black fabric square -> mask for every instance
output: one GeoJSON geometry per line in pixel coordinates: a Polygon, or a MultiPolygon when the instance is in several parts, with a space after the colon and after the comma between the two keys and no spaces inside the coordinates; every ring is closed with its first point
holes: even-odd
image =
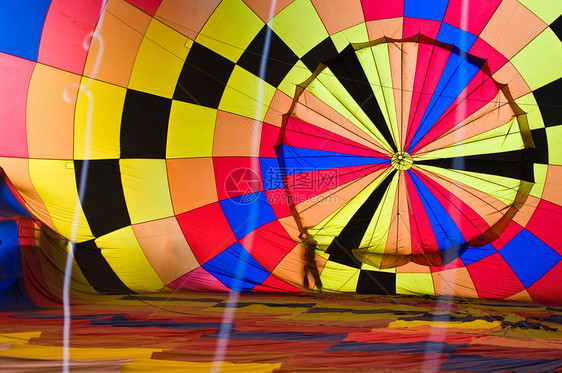
{"type": "Polygon", "coordinates": [[[265,81],[275,87],[279,85],[298,60],[298,56],[285,44],[281,38],[265,25],[249,45],[240,58],[237,64],[243,68],[259,77],[260,64],[264,49],[264,44],[266,39],[266,35],[269,29],[270,35],[270,43],[267,58],[265,81]]]}
{"type": "Polygon", "coordinates": [[[557,37],[562,41],[562,16],[559,16],[554,22],[550,24],[550,27],[557,37]]]}
{"type": "Polygon", "coordinates": [[[393,295],[396,294],[396,274],[394,273],[361,270],[360,272],[356,290],[358,294],[389,294],[393,295]]]}
{"type": "Polygon", "coordinates": [[[535,163],[548,164],[548,146],[546,132],[546,128],[541,128],[532,130],[531,131],[532,136],[535,147],[534,160],[535,163]]]}
{"type": "Polygon", "coordinates": [[[120,136],[121,158],[147,158],[164,159],[166,155],[166,148],[168,124],[172,100],[142,92],[131,90],[127,90],[122,116],[120,136]]]}
{"type": "Polygon", "coordinates": [[[314,72],[320,63],[328,64],[326,63],[338,55],[338,52],[330,36],[321,42],[308,52],[301,58],[302,61],[307,67],[311,72],[314,72]]]}
{"type": "Polygon", "coordinates": [[[553,126],[562,124],[562,117],[561,113],[562,103],[562,78],[560,78],[544,86],[533,91],[534,96],[537,102],[542,115],[545,126],[553,126]]]}
{"type": "MultiPolygon", "coordinates": [[[[82,208],[91,230],[94,236],[98,237],[116,230],[130,225],[131,223],[126,204],[122,184],[118,158],[108,160],[89,160],[86,178],[86,185],[82,202],[82,208]]],[[[81,183],[81,175],[86,161],[78,160],[74,160],[75,174],[77,185],[80,191],[81,183]]]]}
{"type": "Polygon", "coordinates": [[[183,67],[175,90],[173,98],[177,100],[213,108],[218,108],[223,93],[235,65],[233,62],[205,47],[197,43],[193,43],[183,67]]]}
{"type": "Polygon", "coordinates": [[[329,259],[330,261],[334,262],[351,267],[356,268],[361,268],[362,263],[356,259],[354,255],[350,252],[343,252],[339,255],[336,255],[330,254],[329,259]]]}
{"type": "Polygon", "coordinates": [[[75,259],[81,271],[91,286],[98,292],[106,294],[129,294],[134,293],[120,280],[106,260],[93,240],[75,245],[74,253],[75,259]]]}

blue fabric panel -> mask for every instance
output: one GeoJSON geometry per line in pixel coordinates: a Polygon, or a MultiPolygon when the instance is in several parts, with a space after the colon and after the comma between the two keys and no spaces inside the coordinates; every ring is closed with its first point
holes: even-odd
{"type": "MultiPolygon", "coordinates": [[[[167,329],[187,330],[216,329],[222,328],[226,327],[219,322],[215,323],[205,322],[181,322],[158,320],[128,320],[125,316],[119,315],[117,316],[113,316],[108,319],[106,318],[96,318],[92,319],[89,325],[103,325],[115,327],[129,327],[133,328],[146,327],[153,327],[167,329]]],[[[233,328],[235,324],[232,323],[226,326],[233,328]]]]}
{"type": "Polygon", "coordinates": [[[14,196],[2,178],[0,176],[0,217],[6,218],[11,217],[22,216],[31,217],[28,212],[24,209],[14,196]]]}
{"type": "Polygon", "coordinates": [[[263,185],[265,190],[281,189],[284,188],[283,179],[281,171],[278,160],[275,158],[260,158],[260,163],[263,185]]]}
{"type": "Polygon", "coordinates": [[[287,175],[318,170],[329,169],[352,166],[390,163],[390,160],[386,159],[371,157],[366,157],[341,153],[293,147],[284,145],[283,147],[284,165],[287,175]]]}
{"type": "Polygon", "coordinates": [[[245,332],[233,330],[232,332],[224,335],[218,334],[204,334],[200,337],[217,338],[222,338],[224,337],[235,340],[257,340],[280,341],[332,341],[337,342],[341,341],[349,335],[346,333],[333,333],[335,334],[322,333],[289,332],[263,332],[255,331],[245,332]]]}
{"type": "Polygon", "coordinates": [[[529,287],[561,261],[562,256],[555,251],[527,230],[523,230],[503,247],[499,252],[516,274],[525,287],[529,287]]]}
{"type": "Polygon", "coordinates": [[[435,124],[466,87],[478,72],[479,68],[458,55],[454,53],[451,53],[435,90],[410,146],[409,151],[413,150],[419,142],[435,124]]]}
{"type": "Polygon", "coordinates": [[[561,367],[562,367],[562,359],[551,360],[543,359],[532,360],[528,359],[516,358],[494,357],[478,355],[472,355],[456,354],[450,356],[444,363],[440,365],[439,370],[442,371],[499,372],[552,372],[561,367]]]}
{"type": "Polygon", "coordinates": [[[250,254],[240,243],[237,242],[228,248],[203,265],[204,268],[224,284],[234,291],[251,291],[256,285],[260,284],[269,276],[269,272],[259,263],[250,254]]]}
{"type": "Polygon", "coordinates": [[[257,228],[276,219],[275,213],[270,205],[264,192],[256,192],[220,201],[220,204],[236,238],[240,239],[250,233],[257,228]]]}
{"type": "Polygon", "coordinates": [[[408,17],[432,20],[442,21],[446,11],[448,4],[448,0],[405,0],[404,9],[404,16],[408,17]]]}
{"type": "Polygon", "coordinates": [[[453,26],[446,23],[442,23],[437,38],[438,41],[440,41],[457,46],[461,50],[467,52],[471,47],[476,40],[477,36],[453,26]]]}
{"type": "Polygon", "coordinates": [[[497,252],[497,250],[490,244],[480,247],[469,247],[460,257],[465,265],[468,265],[478,261],[487,257],[497,252]]]}
{"type": "Polygon", "coordinates": [[[409,174],[414,184],[426,211],[435,235],[440,250],[444,250],[449,249],[454,246],[463,245],[466,241],[462,234],[447,211],[436,198],[422,181],[412,172],[408,171],[409,174]]]}
{"type": "Polygon", "coordinates": [[[9,54],[35,61],[37,60],[39,46],[44,23],[51,1],[49,0],[2,0],[0,3],[0,51],[9,54]]]}
{"type": "MultiPolygon", "coordinates": [[[[17,222],[13,220],[4,220],[0,222],[0,276],[0,294],[11,290],[17,284],[18,280],[22,275],[21,262],[20,248],[17,222]]],[[[4,296],[0,295],[0,299],[4,296]]]]}
{"type": "Polygon", "coordinates": [[[438,353],[455,353],[458,349],[466,347],[466,344],[448,344],[444,342],[425,341],[421,342],[393,343],[374,343],[350,341],[345,341],[330,347],[326,352],[340,352],[344,351],[355,352],[365,352],[384,353],[389,352],[418,354],[423,353],[437,352],[438,353]]]}

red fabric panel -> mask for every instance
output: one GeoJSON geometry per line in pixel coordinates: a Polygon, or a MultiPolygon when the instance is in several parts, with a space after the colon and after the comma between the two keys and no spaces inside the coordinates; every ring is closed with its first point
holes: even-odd
{"type": "Polygon", "coordinates": [[[91,40],[91,34],[95,29],[100,13],[100,2],[84,0],[80,1],[74,0],[54,0],[51,4],[46,18],[41,39],[38,56],[38,62],[81,75],[83,71],[91,40]],[[87,46],[86,50],[83,45],[87,46]]]}
{"type": "Polygon", "coordinates": [[[152,16],[155,14],[162,1],[163,0],[126,0],[130,3],[152,16]]]}
{"type": "Polygon", "coordinates": [[[275,158],[277,157],[274,146],[276,144],[279,134],[280,128],[267,123],[262,123],[261,139],[260,144],[260,157],[267,158],[275,158]]]}
{"type": "Polygon", "coordinates": [[[290,237],[282,225],[276,219],[254,230],[239,241],[258,262],[267,270],[271,272],[288,253],[294,248],[296,244],[290,237]]]}
{"type": "Polygon", "coordinates": [[[236,239],[234,235],[219,203],[214,203],[176,216],[177,220],[192,251],[201,265],[222,251],[236,242],[236,239]]]}
{"type": "Polygon", "coordinates": [[[493,79],[480,70],[476,75],[445,112],[436,122],[428,132],[419,142],[416,147],[412,152],[412,155],[417,151],[441,136],[463,120],[464,120],[487,104],[497,96],[498,90],[493,79]]]}
{"type": "MultiPolygon", "coordinates": [[[[357,143],[347,138],[321,128],[296,118],[290,117],[287,124],[284,143],[291,146],[302,148],[312,149],[349,154],[361,156],[383,158],[390,159],[388,155],[381,153],[363,145],[357,143]]],[[[375,144],[374,140],[365,135],[365,139],[369,140],[375,144]]],[[[342,131],[344,134],[346,131],[342,131]]]]}
{"type": "Polygon", "coordinates": [[[245,194],[262,191],[263,187],[260,164],[257,159],[249,157],[214,157],[213,160],[218,198],[220,200],[231,198],[245,194]]]}
{"type": "Polygon", "coordinates": [[[366,21],[370,21],[380,19],[394,18],[398,17],[402,17],[404,13],[404,0],[382,1],[377,2],[369,0],[362,0],[362,5],[365,18],[366,21]]]}
{"type": "Polygon", "coordinates": [[[199,291],[229,291],[230,289],[212,275],[202,267],[199,267],[184,275],[167,285],[167,287],[173,290],[187,290],[191,289],[199,291]]]}
{"type": "Polygon", "coordinates": [[[533,300],[545,304],[560,305],[560,295],[562,287],[562,262],[559,263],[527,289],[533,300]]]}
{"type": "Polygon", "coordinates": [[[435,252],[439,250],[436,239],[432,233],[433,231],[424,206],[412,180],[408,173],[404,173],[407,175],[406,180],[407,188],[410,201],[409,209],[412,246],[412,254],[419,254],[433,251],[435,252]]]}
{"type": "Polygon", "coordinates": [[[451,52],[428,44],[419,44],[417,60],[417,67],[410,110],[406,142],[407,149],[413,139],[430,101],[446,65],[451,52]]]}
{"type": "Polygon", "coordinates": [[[258,292],[279,292],[300,293],[301,290],[281,280],[272,274],[267,277],[261,284],[255,286],[251,291],[258,292]]]}
{"type": "Polygon", "coordinates": [[[283,218],[291,215],[291,213],[288,202],[288,198],[285,189],[275,189],[273,190],[265,191],[267,198],[277,218],[283,218]]]}
{"type": "Polygon", "coordinates": [[[404,19],[403,34],[402,38],[408,38],[419,34],[424,35],[433,39],[436,39],[440,30],[441,22],[432,20],[426,20],[422,19],[405,17],[404,19]]]}
{"type": "Polygon", "coordinates": [[[494,73],[500,68],[507,63],[508,59],[482,39],[478,38],[477,39],[469,51],[469,53],[486,60],[490,69],[491,73],[494,73]]]}
{"type": "MultiPolygon", "coordinates": [[[[250,351],[256,353],[263,351],[288,352],[297,353],[307,351],[325,351],[331,346],[339,342],[316,341],[312,342],[306,341],[286,341],[264,340],[229,340],[228,345],[228,351],[250,351]]],[[[176,350],[183,349],[188,350],[211,351],[215,351],[217,340],[213,338],[198,338],[190,341],[190,342],[180,346],[175,347],[176,350]]]]}
{"type": "Polygon", "coordinates": [[[35,66],[35,62],[30,61],[2,53],[0,53],[0,101],[3,103],[0,106],[0,135],[0,156],[28,158],[26,128],[26,112],[27,94],[32,73],[35,66]]]}
{"type": "Polygon", "coordinates": [[[562,214],[562,207],[545,200],[541,200],[529,222],[525,228],[548,245],[557,252],[562,255],[562,241],[560,238],[560,233],[562,230],[562,219],[559,218],[562,214]]]}
{"type": "Polygon", "coordinates": [[[475,35],[479,35],[501,2],[503,0],[449,0],[446,12],[443,21],[458,28],[463,29],[475,35]]]}
{"type": "Polygon", "coordinates": [[[511,296],[525,289],[523,285],[511,268],[504,260],[499,253],[496,253],[467,266],[469,272],[479,296],[485,298],[503,298],[511,296]]]}

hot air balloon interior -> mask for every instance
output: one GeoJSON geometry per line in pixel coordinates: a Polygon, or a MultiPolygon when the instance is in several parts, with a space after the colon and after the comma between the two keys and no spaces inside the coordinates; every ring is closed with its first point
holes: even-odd
{"type": "Polygon", "coordinates": [[[0,362],[10,371],[191,371],[260,372],[409,370],[414,371],[562,371],[562,2],[545,0],[1,0],[0,9],[0,362]]]}

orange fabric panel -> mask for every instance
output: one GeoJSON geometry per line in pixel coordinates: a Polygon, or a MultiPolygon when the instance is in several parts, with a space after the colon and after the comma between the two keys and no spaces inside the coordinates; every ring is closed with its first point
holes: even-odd
{"type": "Polygon", "coordinates": [[[75,98],[78,91],[76,87],[80,82],[80,77],[71,73],[56,69],[45,65],[37,64],[32,76],[27,98],[27,107],[26,118],[29,158],[64,159],[73,159],[73,149],[75,98]],[[66,102],[63,98],[66,91],[72,102],[66,102]],[[48,95],[45,88],[48,87],[48,95]]]}
{"type": "Polygon", "coordinates": [[[166,160],[168,175],[168,180],[170,187],[170,191],[175,215],[218,201],[213,166],[213,162],[211,158],[186,158],[184,159],[170,159],[166,160]],[[198,196],[198,198],[193,198],[193,196],[198,196]]]}
{"type": "Polygon", "coordinates": [[[337,0],[311,0],[326,29],[330,35],[349,28],[358,24],[364,22],[363,8],[360,0],[345,1],[337,0]]]}
{"type": "Polygon", "coordinates": [[[170,218],[162,219],[134,225],[132,227],[135,235],[145,255],[153,268],[164,284],[167,284],[200,266],[189,246],[175,217],[170,218]]]}
{"type": "Polygon", "coordinates": [[[218,110],[217,115],[214,135],[213,152],[213,156],[242,156],[255,157],[259,156],[260,148],[260,140],[262,125],[259,121],[249,118],[218,110]]]}
{"type": "Polygon", "coordinates": [[[170,27],[192,40],[194,40],[220,2],[220,0],[172,0],[170,1],[163,1],[155,14],[155,18],[170,27]]]}
{"type": "Polygon", "coordinates": [[[398,185],[393,208],[392,216],[397,217],[391,221],[385,250],[385,254],[390,254],[407,255],[412,253],[412,241],[410,233],[409,206],[408,194],[406,184],[405,173],[399,172],[398,185]]]}
{"type": "Polygon", "coordinates": [[[402,38],[403,26],[403,17],[399,17],[387,19],[377,20],[366,22],[369,38],[371,40],[376,40],[382,37],[386,37],[396,39],[402,38]]]}
{"type": "Polygon", "coordinates": [[[100,33],[103,40],[103,51],[99,49],[99,43],[94,42],[89,50],[83,75],[123,87],[127,87],[140,44],[151,20],[151,17],[139,9],[123,0],[113,0],[108,2],[100,33]],[[94,77],[96,62],[100,53],[100,65],[96,76],[94,77]]]}
{"type": "Polygon", "coordinates": [[[462,268],[457,268],[440,271],[432,273],[435,292],[438,295],[454,295],[471,298],[478,298],[478,294],[466,267],[460,267],[462,268]]]}
{"type": "Polygon", "coordinates": [[[271,2],[265,2],[262,0],[243,0],[246,5],[251,9],[265,22],[269,22],[269,18],[270,12],[274,18],[280,11],[281,11],[295,0],[277,0],[275,4],[275,9],[271,13],[271,2]]]}

